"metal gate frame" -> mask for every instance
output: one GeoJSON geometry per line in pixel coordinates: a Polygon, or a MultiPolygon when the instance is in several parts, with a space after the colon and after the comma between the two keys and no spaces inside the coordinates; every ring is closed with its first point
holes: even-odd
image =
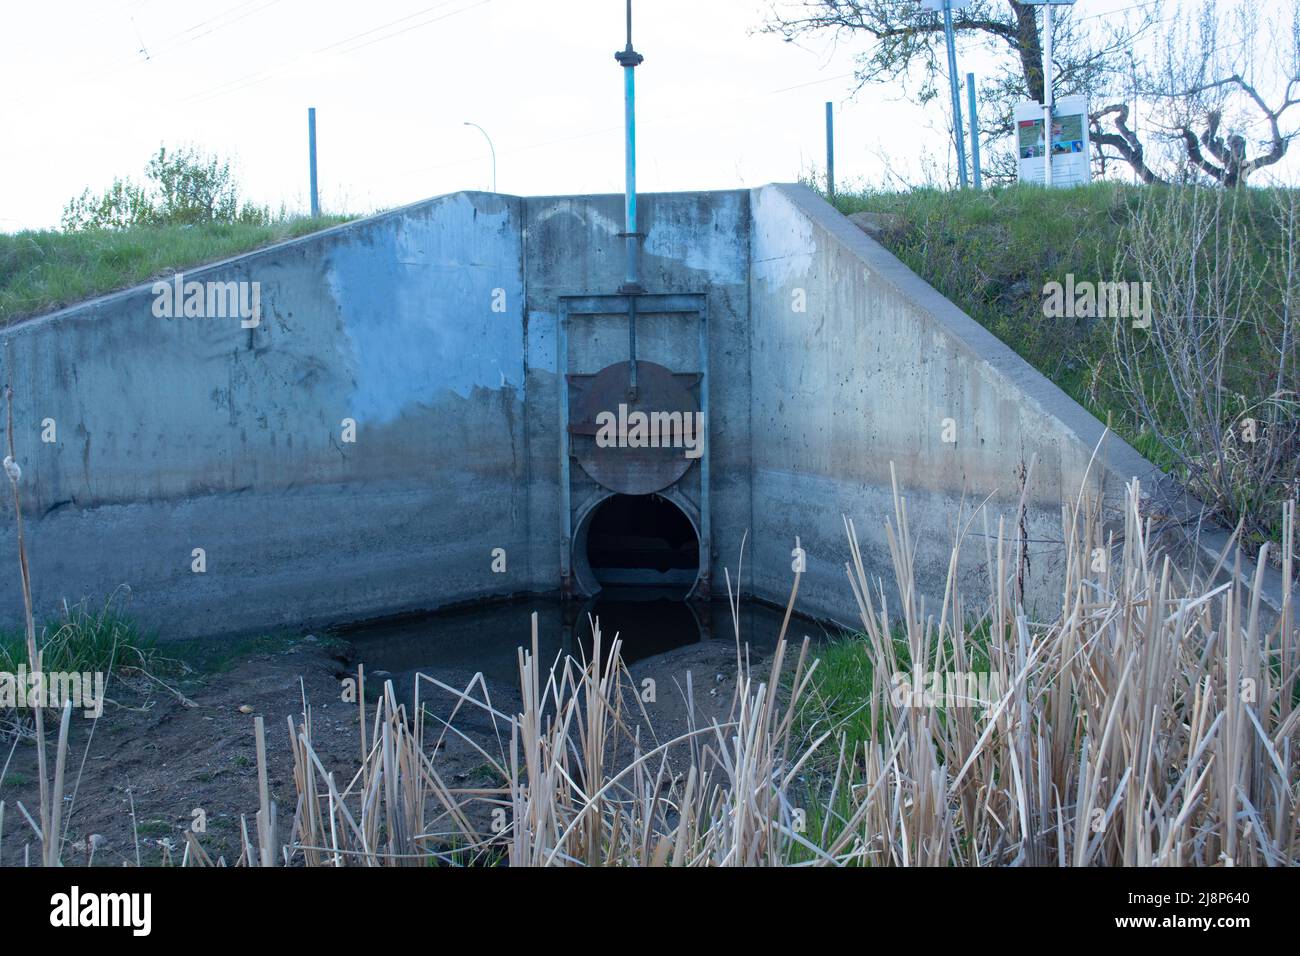
{"type": "Polygon", "coordinates": [[[634,308],[637,316],[649,314],[675,314],[699,317],[700,407],[704,424],[704,444],[699,461],[701,487],[699,541],[699,576],[687,599],[708,600],[711,594],[712,553],[710,499],[711,421],[709,415],[709,355],[707,293],[642,294],[560,295],[557,340],[557,367],[559,386],[561,525],[561,594],[566,599],[572,596],[573,578],[571,559],[573,527],[571,475],[568,346],[569,320],[578,316],[629,315],[634,308]]]}

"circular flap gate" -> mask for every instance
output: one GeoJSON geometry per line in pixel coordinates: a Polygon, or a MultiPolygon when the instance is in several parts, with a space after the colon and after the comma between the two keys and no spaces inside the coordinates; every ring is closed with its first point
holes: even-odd
{"type": "Polygon", "coordinates": [[[705,435],[699,404],[692,391],[701,376],[693,373],[675,373],[656,363],[638,360],[636,393],[631,390],[631,371],[629,362],[615,363],[592,375],[569,375],[569,381],[578,393],[571,403],[572,454],[584,471],[596,482],[613,491],[632,496],[660,491],[680,479],[702,452],[705,435]]]}

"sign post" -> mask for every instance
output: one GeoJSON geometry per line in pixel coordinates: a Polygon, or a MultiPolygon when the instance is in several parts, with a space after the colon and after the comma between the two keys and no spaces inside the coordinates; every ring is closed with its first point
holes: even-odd
{"type": "MultiPolygon", "coordinates": [[[[1053,33],[1053,4],[1048,3],[1044,5],[1044,26],[1042,43],[1043,53],[1043,91],[1044,129],[1050,131],[1052,127],[1053,109],[1052,57],[1053,33]]],[[[1045,154],[1044,182],[1046,186],[1052,186],[1051,149],[1047,148],[1045,154]]]]}
{"type": "Polygon", "coordinates": [[[1049,185],[1065,188],[1090,182],[1090,132],[1088,122],[1088,97],[1079,95],[1055,99],[1050,127],[1044,123],[1044,110],[1038,101],[1026,100],[1016,106],[1014,114],[1016,129],[1019,178],[1021,182],[1049,184],[1045,174],[1050,167],[1052,177],[1049,185]]]}
{"type": "Polygon", "coordinates": [[[1044,160],[1044,184],[1050,187],[1053,182],[1051,134],[1053,127],[1054,104],[1052,71],[1054,10],[1055,6],[1071,6],[1076,0],[1021,0],[1027,5],[1043,6],[1044,20],[1042,42],[1043,101],[1042,106],[1045,139],[1044,160]]]}

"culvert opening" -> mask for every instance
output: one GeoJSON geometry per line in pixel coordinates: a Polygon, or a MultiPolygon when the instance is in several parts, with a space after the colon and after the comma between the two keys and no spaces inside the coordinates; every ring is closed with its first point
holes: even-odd
{"type": "Polygon", "coordinates": [[[699,573],[699,541],[695,528],[685,513],[671,501],[658,495],[632,495],[614,494],[600,504],[592,515],[587,536],[587,559],[593,575],[602,587],[659,587],[691,589],[699,573]]]}

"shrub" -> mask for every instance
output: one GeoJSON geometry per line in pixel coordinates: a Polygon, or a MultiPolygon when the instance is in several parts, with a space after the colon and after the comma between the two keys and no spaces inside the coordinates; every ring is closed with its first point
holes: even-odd
{"type": "Polygon", "coordinates": [[[64,230],[119,229],[143,225],[191,225],[217,223],[268,224],[276,219],[268,208],[241,200],[239,184],[228,161],[189,146],[170,152],[162,145],[147,165],[144,185],[118,177],[102,195],[94,196],[88,188],[66,204],[62,219],[64,230]]]}

